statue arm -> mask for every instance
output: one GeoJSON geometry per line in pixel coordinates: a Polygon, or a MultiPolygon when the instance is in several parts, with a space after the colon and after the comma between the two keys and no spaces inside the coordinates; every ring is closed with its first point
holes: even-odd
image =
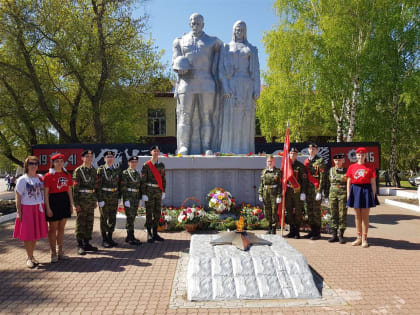
{"type": "Polygon", "coordinates": [[[224,96],[229,97],[233,94],[232,93],[229,87],[228,82],[228,77],[229,75],[226,70],[226,65],[229,61],[226,59],[230,56],[228,56],[227,51],[229,46],[226,43],[220,50],[220,56],[218,65],[219,71],[219,79],[221,83],[223,91],[222,92],[224,96]]]}
{"type": "Polygon", "coordinates": [[[250,64],[251,68],[250,71],[252,76],[254,80],[254,87],[253,96],[254,100],[257,100],[260,96],[260,90],[261,86],[260,79],[260,68],[258,56],[258,52],[257,48],[253,47],[251,55],[251,60],[250,64]]]}

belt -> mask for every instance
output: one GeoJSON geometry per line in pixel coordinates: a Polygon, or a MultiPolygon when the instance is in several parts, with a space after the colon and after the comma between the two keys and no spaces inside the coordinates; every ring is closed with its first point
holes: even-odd
{"type": "Polygon", "coordinates": [[[346,185],[331,185],[332,188],[346,188],[346,185]]]}
{"type": "Polygon", "coordinates": [[[127,188],[127,191],[133,192],[137,192],[140,190],[137,189],[127,188]]]}
{"type": "Polygon", "coordinates": [[[159,185],[150,183],[148,183],[145,185],[152,187],[157,187],[158,189],[159,185]]]}
{"type": "Polygon", "coordinates": [[[86,193],[94,193],[94,190],[92,189],[87,190],[85,189],[80,189],[79,192],[86,193]]]}
{"type": "Polygon", "coordinates": [[[275,188],[279,185],[264,185],[264,188],[275,188]]]}
{"type": "Polygon", "coordinates": [[[113,192],[117,191],[117,188],[102,188],[103,191],[113,192]]]}

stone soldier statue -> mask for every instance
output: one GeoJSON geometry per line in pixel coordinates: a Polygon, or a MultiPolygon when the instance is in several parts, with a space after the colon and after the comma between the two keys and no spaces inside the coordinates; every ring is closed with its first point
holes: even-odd
{"type": "Polygon", "coordinates": [[[318,145],[314,143],[309,143],[308,149],[310,156],[306,159],[304,163],[307,173],[308,181],[308,185],[306,197],[306,204],[308,219],[311,230],[304,238],[309,238],[313,240],[320,239],[321,219],[321,207],[322,195],[327,181],[326,174],[326,166],[324,161],[321,157],[317,155],[318,149],[318,145]]]}
{"type": "Polygon", "coordinates": [[[134,222],[137,215],[138,208],[141,197],[141,178],[140,174],[136,171],[138,164],[138,156],[133,156],[128,159],[129,167],[122,172],[120,187],[125,209],[126,219],[126,224],[127,236],[125,240],[127,242],[131,245],[139,246],[141,243],[134,235],[134,222]]]}
{"type": "Polygon", "coordinates": [[[217,101],[216,95],[217,95],[216,75],[220,49],[222,42],[216,37],[209,36],[203,32],[204,20],[202,15],[195,13],[190,16],[190,22],[191,32],[175,39],[173,45],[172,67],[178,75],[178,79],[175,91],[175,96],[177,99],[177,152],[183,154],[200,153],[217,150],[219,145],[218,141],[219,137],[218,133],[218,112],[215,112],[217,101]],[[193,115],[195,110],[197,110],[200,122],[199,131],[199,137],[194,137],[193,132],[193,115]],[[192,147],[197,147],[198,141],[201,146],[200,152],[191,152],[192,147]]]}
{"type": "Polygon", "coordinates": [[[262,171],[261,180],[260,186],[258,191],[259,197],[260,202],[263,202],[264,206],[264,211],[265,217],[268,221],[269,225],[267,234],[276,234],[276,226],[279,221],[278,211],[277,213],[278,204],[281,203],[282,186],[281,185],[281,170],[275,167],[275,160],[272,155],[268,155],[266,162],[267,163],[266,168],[262,171]]]}
{"type": "Polygon", "coordinates": [[[287,184],[287,188],[285,198],[285,204],[287,221],[290,226],[290,231],[286,237],[300,239],[300,228],[302,221],[302,216],[303,202],[306,198],[307,184],[307,176],[305,166],[297,160],[298,153],[298,149],[293,147],[289,152],[289,157],[291,161],[293,170],[293,177],[287,184]]]}
{"type": "Polygon", "coordinates": [[[81,153],[83,163],[81,166],[77,167],[73,173],[73,199],[77,214],[75,230],[75,233],[78,244],[78,255],[85,255],[87,251],[98,251],[97,247],[92,246],[89,242],[92,238],[92,234],[94,219],[94,210],[97,203],[97,199],[95,191],[97,170],[92,165],[94,152],[91,150],[86,150],[81,153]]]}
{"type": "Polygon", "coordinates": [[[150,151],[152,158],[144,164],[141,171],[141,183],[142,200],[145,201],[146,207],[146,215],[147,241],[152,244],[155,241],[164,241],[164,239],[158,235],[157,231],[159,220],[161,216],[161,207],[162,201],[165,197],[166,180],[165,175],[165,167],[163,163],[158,161],[160,151],[159,146],[155,145],[150,148],[150,151]]]}
{"type": "Polygon", "coordinates": [[[105,164],[99,167],[97,171],[97,192],[98,204],[100,211],[100,224],[103,241],[102,243],[103,247],[108,248],[119,245],[112,239],[112,235],[115,229],[116,221],[116,216],[120,194],[119,187],[121,172],[119,168],[113,166],[114,162],[115,154],[113,151],[107,151],[104,156],[105,164]]]}
{"type": "Polygon", "coordinates": [[[344,232],[346,228],[347,210],[346,201],[347,203],[347,191],[346,187],[347,183],[347,175],[346,177],[347,168],[343,167],[345,160],[344,154],[342,153],[333,155],[334,165],[329,171],[329,203],[331,211],[332,219],[332,237],[327,241],[331,242],[335,242],[339,241],[341,245],[345,243],[344,236],[344,232]],[[339,230],[339,234],[337,238],[338,229],[339,230]]]}

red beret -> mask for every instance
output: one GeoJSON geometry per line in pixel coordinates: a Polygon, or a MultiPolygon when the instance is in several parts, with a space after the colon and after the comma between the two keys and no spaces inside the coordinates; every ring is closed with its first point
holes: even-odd
{"type": "Polygon", "coordinates": [[[51,160],[62,159],[64,159],[64,155],[60,153],[56,154],[51,157],[51,160]]]}
{"type": "Polygon", "coordinates": [[[358,153],[362,153],[366,154],[367,153],[367,149],[364,147],[360,147],[356,149],[355,152],[358,153]]]}

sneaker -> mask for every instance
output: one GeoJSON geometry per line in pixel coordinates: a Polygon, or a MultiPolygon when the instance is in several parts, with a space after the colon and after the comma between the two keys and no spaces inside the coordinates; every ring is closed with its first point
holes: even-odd
{"type": "Polygon", "coordinates": [[[55,263],[58,262],[58,256],[55,254],[51,254],[51,263],[55,263]]]}
{"type": "Polygon", "coordinates": [[[36,266],[32,260],[28,258],[26,262],[26,266],[31,269],[35,267],[36,266]]]}
{"type": "Polygon", "coordinates": [[[70,257],[64,254],[64,252],[59,252],[58,255],[58,259],[61,260],[68,260],[70,257]]]}
{"type": "Polygon", "coordinates": [[[352,241],[352,246],[360,246],[362,243],[362,239],[358,237],[353,243],[352,241]]]}
{"type": "Polygon", "coordinates": [[[31,260],[35,265],[35,266],[39,265],[39,261],[37,261],[33,256],[31,260]]]}
{"type": "Polygon", "coordinates": [[[362,247],[365,248],[369,247],[369,245],[367,241],[368,240],[363,240],[362,243],[362,247]]]}

